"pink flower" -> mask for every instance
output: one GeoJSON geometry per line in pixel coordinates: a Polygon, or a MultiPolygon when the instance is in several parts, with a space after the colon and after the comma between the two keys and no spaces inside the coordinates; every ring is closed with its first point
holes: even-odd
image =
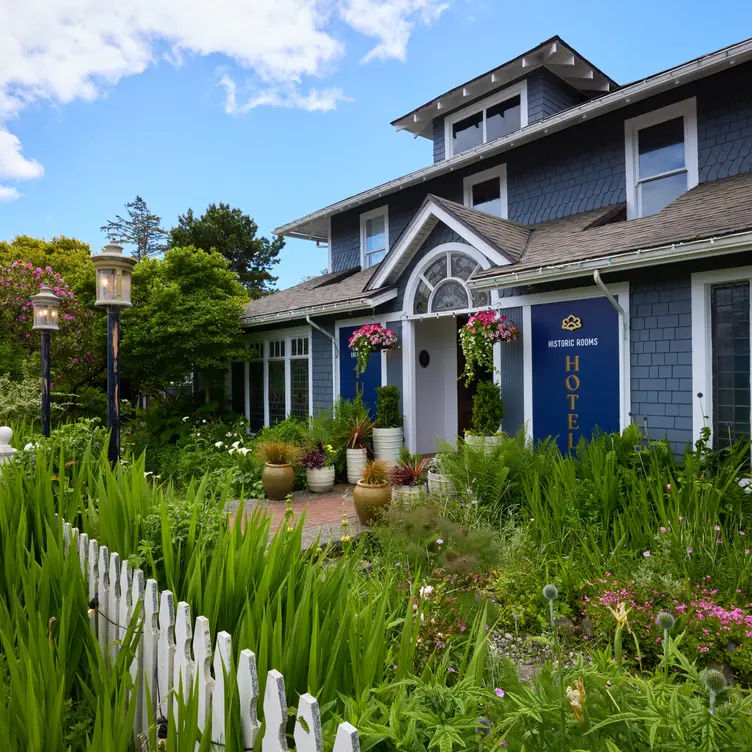
{"type": "Polygon", "coordinates": [[[688,555],[693,553],[693,551],[692,547],[687,547],[686,551],[688,555]]]}
{"type": "Polygon", "coordinates": [[[500,698],[504,698],[505,697],[505,693],[503,689],[497,687],[494,691],[495,691],[496,696],[500,698]]]}
{"type": "Polygon", "coordinates": [[[667,532],[666,527],[662,527],[664,526],[660,527],[660,531],[663,535],[664,534],[667,532]]]}
{"type": "Polygon", "coordinates": [[[746,535],[745,534],[744,531],[739,531],[739,535],[742,536],[746,535]]]}
{"type": "Polygon", "coordinates": [[[721,537],[717,538],[717,544],[721,544],[723,541],[721,537]]]}
{"type": "Polygon", "coordinates": [[[671,485],[669,482],[666,487],[670,492],[671,489],[671,485]]]}
{"type": "Polygon", "coordinates": [[[643,551],[643,556],[646,558],[650,557],[650,551],[645,551],[644,553],[643,551]]]}
{"type": "Polygon", "coordinates": [[[719,525],[715,525],[714,530],[718,532],[718,531],[722,530],[721,529],[719,525]]]}

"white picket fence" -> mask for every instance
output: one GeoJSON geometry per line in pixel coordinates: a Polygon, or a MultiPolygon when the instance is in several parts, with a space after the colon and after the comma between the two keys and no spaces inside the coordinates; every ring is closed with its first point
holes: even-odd
{"type": "MultiPolygon", "coordinates": [[[[141,569],[134,569],[115,552],[111,552],[68,523],[63,523],[63,533],[66,552],[76,551],[82,571],[87,578],[89,600],[97,599],[97,608],[90,611],[90,621],[104,655],[112,662],[117,658],[120,644],[139,602],[144,603],[140,618],[140,634],[135,658],[131,666],[137,702],[133,732],[138,736],[179,710],[177,694],[181,686],[186,701],[197,684],[198,690],[198,726],[204,734],[211,709],[211,739],[217,750],[223,749],[225,740],[225,677],[231,665],[231,635],[224,631],[218,633],[213,652],[209,620],[199,615],[193,625],[189,603],[179,602],[175,609],[175,596],[170,590],[159,593],[156,580],[146,580],[141,569]]],[[[262,741],[262,752],[287,752],[286,729],[288,717],[284,679],[281,673],[272,669],[268,674],[263,703],[265,731],[262,741]]],[[[243,649],[235,673],[241,710],[241,723],[245,749],[252,749],[261,727],[257,713],[259,687],[255,655],[251,650],[243,649]]],[[[317,700],[307,693],[300,696],[293,736],[297,752],[322,752],[323,746],[320,713],[317,700]]],[[[359,737],[355,727],[345,721],[338,726],[333,752],[360,752],[359,737]]]]}

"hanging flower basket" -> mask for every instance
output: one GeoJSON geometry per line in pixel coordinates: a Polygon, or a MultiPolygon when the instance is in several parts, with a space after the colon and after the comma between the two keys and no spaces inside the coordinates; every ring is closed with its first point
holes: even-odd
{"type": "Polygon", "coordinates": [[[367,324],[355,331],[349,340],[350,350],[356,354],[356,375],[359,376],[365,372],[370,354],[380,350],[393,349],[397,344],[397,337],[395,332],[378,324],[367,324]]]}
{"type": "Polygon", "coordinates": [[[460,329],[459,335],[460,343],[465,359],[465,365],[464,370],[460,378],[464,379],[465,385],[469,385],[476,376],[478,370],[494,371],[493,352],[493,345],[498,342],[509,343],[515,341],[519,336],[519,331],[515,324],[504,315],[497,317],[497,313],[493,311],[484,311],[472,315],[465,326],[460,329]]]}

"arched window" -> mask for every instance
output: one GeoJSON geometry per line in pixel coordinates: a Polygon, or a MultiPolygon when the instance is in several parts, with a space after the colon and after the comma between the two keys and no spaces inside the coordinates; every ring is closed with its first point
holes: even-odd
{"type": "Polygon", "coordinates": [[[421,314],[448,311],[457,311],[488,306],[491,302],[489,291],[471,291],[466,283],[469,278],[481,265],[468,254],[457,251],[448,251],[428,261],[419,275],[413,301],[413,314],[421,314]]]}

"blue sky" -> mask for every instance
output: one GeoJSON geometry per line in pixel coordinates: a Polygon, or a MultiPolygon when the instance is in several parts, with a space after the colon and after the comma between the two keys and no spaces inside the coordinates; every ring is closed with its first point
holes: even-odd
{"type": "MultiPolygon", "coordinates": [[[[185,17],[149,16],[154,3],[134,1],[134,14],[143,13],[132,33],[114,42],[105,22],[90,21],[85,0],[33,0],[45,8],[47,30],[29,28],[36,20],[0,31],[0,51],[20,37],[19,53],[0,55],[0,159],[0,185],[7,199],[0,203],[0,240],[23,234],[46,237],[63,234],[83,239],[96,249],[106,241],[98,228],[139,193],[169,228],[189,206],[199,213],[211,202],[225,201],[252,214],[262,232],[347,196],[430,163],[431,142],[394,131],[388,123],[423,102],[557,34],[617,81],[626,83],[752,35],[752,4],[739,0],[712,3],[688,2],[541,2],[533,4],[464,0],[329,0],[329,14],[290,32],[290,18],[297,19],[304,0],[251,0],[242,22],[223,1],[214,24],[189,10],[185,17]],[[90,60],[62,42],[56,24],[68,28],[73,17],[93,39],[90,60]],[[240,25],[247,22],[261,29],[257,52],[240,25]],[[273,103],[244,110],[243,103],[260,92],[273,103]],[[115,45],[117,54],[103,63],[97,44],[115,45]],[[235,113],[228,100],[223,78],[235,82],[235,113]],[[276,18],[270,10],[279,6],[292,16],[276,18]],[[279,27],[279,47],[266,43],[279,27]],[[306,109],[336,103],[327,111],[306,109]]],[[[326,250],[306,241],[289,241],[277,270],[282,288],[326,267],[326,250]]]]}

